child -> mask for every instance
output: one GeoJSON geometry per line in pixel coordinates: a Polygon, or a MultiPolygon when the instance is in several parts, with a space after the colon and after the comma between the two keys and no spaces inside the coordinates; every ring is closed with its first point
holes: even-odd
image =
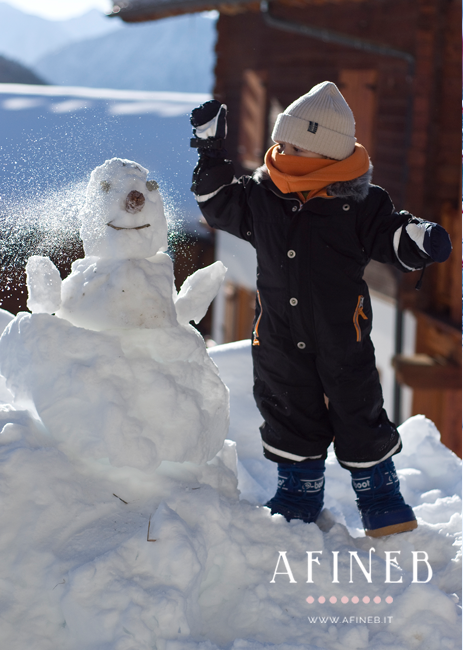
{"type": "Polygon", "coordinates": [[[452,251],[448,234],[440,225],[418,219],[406,212],[396,212],[386,191],[370,183],[372,168],[366,150],[356,142],[354,115],[334,83],[324,81],[291,104],[277,119],[272,135],[275,145],[266,153],[265,164],[251,176],[235,177],[232,162],[225,159],[226,107],[214,99],[194,110],[191,117],[195,137],[190,144],[198,148],[199,160],[193,175],[192,191],[209,225],[226,231],[249,242],[257,251],[257,298],[252,347],[254,371],[254,397],[264,420],[261,430],[264,455],[278,464],[278,490],[266,506],[287,518],[315,522],[323,506],[325,457],[332,439],[339,464],[352,473],[352,483],[366,534],[374,537],[412,530],[418,526],[412,509],[403,501],[392,457],[402,449],[399,433],[386,414],[371,339],[372,312],[368,289],[362,275],[370,259],[392,264],[403,272],[423,269],[433,261],[444,262],[452,251]]]}

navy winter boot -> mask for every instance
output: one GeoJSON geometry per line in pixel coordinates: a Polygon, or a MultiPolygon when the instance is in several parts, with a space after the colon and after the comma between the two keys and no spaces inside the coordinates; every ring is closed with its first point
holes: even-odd
{"type": "Polygon", "coordinates": [[[282,514],[288,522],[293,519],[300,519],[307,523],[315,522],[323,507],[324,481],[325,461],[312,461],[302,464],[278,463],[278,488],[274,497],[264,505],[271,509],[271,514],[282,514]]]}
{"type": "Polygon", "coordinates": [[[400,491],[399,481],[392,459],[388,459],[370,468],[361,470],[351,471],[353,487],[357,495],[357,503],[366,535],[373,537],[378,537],[397,533],[410,531],[417,528],[417,522],[411,506],[406,505],[400,491]]]}

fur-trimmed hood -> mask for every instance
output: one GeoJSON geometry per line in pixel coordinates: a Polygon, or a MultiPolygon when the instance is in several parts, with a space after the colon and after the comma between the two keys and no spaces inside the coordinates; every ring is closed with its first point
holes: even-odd
{"type": "MultiPolygon", "coordinates": [[[[370,162],[369,170],[364,174],[353,180],[336,182],[329,185],[325,188],[328,196],[339,198],[350,198],[355,201],[359,202],[365,199],[368,194],[373,171],[373,166],[370,162]]],[[[265,182],[272,182],[266,165],[265,164],[255,170],[253,177],[255,181],[260,183],[265,182]]]]}

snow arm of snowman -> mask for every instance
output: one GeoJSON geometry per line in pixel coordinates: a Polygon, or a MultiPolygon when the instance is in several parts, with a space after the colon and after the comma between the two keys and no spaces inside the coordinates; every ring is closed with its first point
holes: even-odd
{"type": "Polygon", "coordinates": [[[192,320],[198,324],[204,316],[211,302],[217,294],[224,279],[227,270],[221,261],[215,263],[197,271],[187,278],[183,284],[177,296],[175,303],[178,322],[182,325],[186,325],[192,320]]]}
{"type": "Polygon", "coordinates": [[[42,313],[53,314],[58,310],[61,304],[61,285],[62,281],[58,270],[51,260],[47,257],[38,256],[34,255],[29,258],[26,267],[28,295],[27,306],[32,313],[42,313]]]}

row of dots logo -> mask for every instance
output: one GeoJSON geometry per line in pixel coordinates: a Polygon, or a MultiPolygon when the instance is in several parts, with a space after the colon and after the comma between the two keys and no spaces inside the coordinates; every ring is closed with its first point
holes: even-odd
{"type": "MultiPolygon", "coordinates": [[[[365,596],[361,599],[356,596],[350,598],[346,596],[343,596],[339,599],[341,603],[346,604],[349,602],[356,604],[362,600],[363,603],[367,604],[371,601],[377,604],[382,602],[381,596],[376,596],[371,600],[369,596],[365,596]]],[[[338,600],[337,596],[332,596],[328,598],[321,596],[317,599],[312,596],[306,598],[306,603],[313,604],[317,600],[321,604],[325,603],[327,600],[334,605],[338,600]]],[[[384,600],[387,604],[391,604],[393,602],[393,598],[391,596],[387,596],[384,600]]]]}

